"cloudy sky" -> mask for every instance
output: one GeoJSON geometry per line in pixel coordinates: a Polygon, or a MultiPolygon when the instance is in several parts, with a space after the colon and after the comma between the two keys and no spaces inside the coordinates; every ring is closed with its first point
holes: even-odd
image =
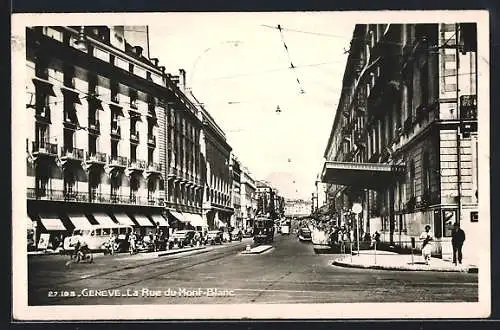
{"type": "Polygon", "coordinates": [[[271,182],[287,197],[309,199],[314,189],[315,178],[322,168],[323,156],[336,108],[347,56],[343,50],[348,49],[354,26],[351,22],[343,20],[338,13],[296,13],[182,13],[166,15],[161,24],[156,23],[149,26],[151,57],[158,57],[169,73],[178,73],[179,67],[187,71],[187,84],[196,96],[206,107],[225,131],[235,154],[257,179],[265,179],[271,182]],[[281,113],[274,111],[279,106],[281,113]],[[282,33],[276,27],[280,24],[282,33]],[[289,69],[292,63],[296,69],[289,69]]]}

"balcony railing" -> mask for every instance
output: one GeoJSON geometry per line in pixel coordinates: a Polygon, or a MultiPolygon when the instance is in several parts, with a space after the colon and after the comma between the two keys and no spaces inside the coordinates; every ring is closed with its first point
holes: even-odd
{"type": "Polygon", "coordinates": [[[119,138],[121,137],[121,127],[116,124],[114,126],[112,123],[111,128],[111,135],[119,138]]]}
{"type": "Polygon", "coordinates": [[[156,136],[152,135],[153,134],[148,134],[148,144],[154,146],[156,146],[156,136]]]}
{"type": "Polygon", "coordinates": [[[27,191],[27,198],[30,200],[44,200],[55,201],[76,202],[80,202],[104,204],[128,204],[141,205],[164,206],[165,202],[163,198],[155,197],[144,197],[135,195],[114,194],[95,192],[90,193],[86,192],[74,191],[70,192],[62,190],[28,188],[27,191]]]}
{"type": "Polygon", "coordinates": [[[146,167],[146,163],[144,160],[130,159],[128,162],[128,167],[132,169],[136,169],[145,170],[147,166],[146,167]]]}
{"type": "Polygon", "coordinates": [[[89,129],[94,131],[96,132],[100,132],[100,121],[97,119],[96,119],[92,121],[89,121],[89,129]]]}
{"type": "Polygon", "coordinates": [[[128,163],[128,161],[127,157],[119,156],[110,156],[109,155],[108,160],[109,165],[114,166],[126,167],[128,163]]]}
{"type": "Polygon", "coordinates": [[[460,119],[465,120],[476,120],[477,118],[477,96],[475,95],[464,95],[460,96],[460,119]]]}
{"type": "Polygon", "coordinates": [[[43,141],[33,141],[32,144],[32,151],[33,153],[50,155],[57,156],[57,144],[47,142],[43,141]]]}
{"type": "Polygon", "coordinates": [[[40,121],[44,121],[45,122],[50,121],[51,115],[51,108],[48,106],[43,106],[40,110],[36,112],[36,119],[40,121]]]}
{"type": "Polygon", "coordinates": [[[107,156],[106,153],[98,152],[96,152],[92,153],[87,151],[86,156],[86,161],[88,162],[101,163],[105,165],[107,156]]]}
{"type": "Polygon", "coordinates": [[[130,133],[130,141],[133,142],[139,143],[139,131],[135,131],[131,130],[130,133]]]}
{"type": "Polygon", "coordinates": [[[79,148],[60,147],[60,155],[61,159],[69,159],[83,161],[84,159],[84,150],[79,148]]]}
{"type": "Polygon", "coordinates": [[[153,172],[161,172],[162,170],[162,164],[158,163],[150,162],[147,167],[147,170],[153,172]]]}

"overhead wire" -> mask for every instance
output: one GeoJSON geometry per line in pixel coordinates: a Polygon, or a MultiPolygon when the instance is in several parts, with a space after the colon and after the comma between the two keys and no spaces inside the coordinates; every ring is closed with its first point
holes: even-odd
{"type": "MultiPolygon", "coordinates": [[[[295,67],[292,60],[291,55],[285,40],[283,31],[280,24],[278,24],[277,27],[280,33],[281,39],[286,53],[290,62],[290,69],[294,71],[295,67]]],[[[305,93],[305,92],[300,81],[298,76],[296,72],[295,71],[296,80],[298,84],[299,90],[300,88],[300,93],[305,93]]]]}

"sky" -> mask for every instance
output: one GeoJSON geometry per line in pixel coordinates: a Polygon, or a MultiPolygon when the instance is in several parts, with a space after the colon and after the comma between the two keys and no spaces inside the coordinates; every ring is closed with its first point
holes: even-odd
{"type": "Polygon", "coordinates": [[[339,98],[347,56],[344,51],[348,49],[354,26],[352,22],[342,20],[338,13],[321,13],[292,12],[288,13],[173,13],[165,16],[161,24],[149,25],[150,57],[157,57],[168,73],[177,74],[180,68],[186,69],[186,83],[197,98],[213,116],[226,135],[235,155],[249,170],[255,179],[267,180],[287,198],[300,198],[309,199],[315,190],[315,181],[323,166],[323,155],[331,129],[339,98]],[[278,105],[282,112],[275,112],[278,105]],[[276,27],[280,24],[282,33],[276,27]],[[296,69],[290,68],[292,62],[296,69]]]}

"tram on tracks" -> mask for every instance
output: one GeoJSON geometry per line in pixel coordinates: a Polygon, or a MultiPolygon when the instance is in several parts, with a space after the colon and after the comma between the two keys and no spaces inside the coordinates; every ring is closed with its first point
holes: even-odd
{"type": "Polygon", "coordinates": [[[274,222],[272,219],[265,217],[258,217],[254,220],[253,231],[253,237],[254,243],[258,244],[267,243],[272,243],[274,239],[274,222]]]}

